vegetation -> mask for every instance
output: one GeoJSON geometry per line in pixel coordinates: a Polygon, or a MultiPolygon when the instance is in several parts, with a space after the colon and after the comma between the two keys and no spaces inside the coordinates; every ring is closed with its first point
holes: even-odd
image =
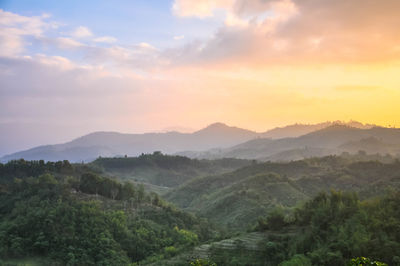
{"type": "Polygon", "coordinates": [[[182,208],[191,212],[201,215],[226,228],[230,228],[239,231],[245,231],[250,224],[255,224],[260,214],[269,212],[278,208],[286,215],[295,207],[301,203],[312,198],[322,191],[328,192],[332,189],[343,191],[357,192],[361,200],[373,198],[384,194],[388,191],[400,189],[400,164],[399,160],[388,163],[376,161],[360,161],[358,156],[350,157],[329,156],[321,158],[312,158],[300,161],[281,163],[268,162],[264,163],[256,163],[225,174],[197,178],[167,193],[164,198],[182,208]]]}
{"type": "Polygon", "coordinates": [[[332,191],[328,193],[321,193],[293,211],[288,215],[283,215],[279,209],[264,218],[260,218],[255,228],[255,232],[249,233],[236,237],[211,244],[208,251],[210,259],[218,265],[317,265],[400,265],[400,234],[400,192],[393,192],[381,197],[366,201],[359,201],[355,193],[345,193],[332,191]]]}
{"type": "Polygon", "coordinates": [[[111,158],[99,158],[90,164],[91,167],[111,176],[118,176],[119,179],[124,180],[138,181],[162,187],[176,187],[187,181],[197,177],[215,174],[220,174],[232,171],[244,166],[248,165],[252,162],[247,160],[234,159],[204,160],[190,159],[186,157],[180,156],[165,155],[160,152],[155,152],[152,154],[143,154],[137,157],[111,158]]]}
{"type": "MultiPolygon", "coordinates": [[[[300,208],[296,209],[288,222],[279,222],[278,215],[274,213],[258,223],[257,230],[265,231],[270,230],[284,230],[291,227],[296,229],[296,234],[292,235],[287,234],[280,238],[270,238],[262,243],[265,247],[264,255],[266,260],[276,262],[269,265],[276,265],[280,260],[285,260],[284,265],[290,265],[296,261],[300,261],[304,264],[310,263],[314,265],[344,265],[352,258],[368,255],[373,258],[387,263],[391,265],[398,265],[400,259],[398,255],[400,251],[400,192],[389,194],[384,197],[361,203],[355,193],[344,193],[331,191],[330,194],[321,193],[300,208]],[[282,224],[278,229],[277,224],[282,224]]],[[[383,264],[373,264],[372,260],[359,258],[352,260],[353,265],[385,265],[383,264]]]]}
{"type": "Polygon", "coordinates": [[[163,201],[155,194],[146,193],[142,187],[127,183],[123,184],[90,172],[79,175],[74,167],[65,162],[53,164],[64,166],[60,168],[54,168],[52,163],[31,162],[19,161],[1,165],[2,175],[8,177],[14,170],[15,179],[4,178],[0,195],[0,258],[46,257],[56,262],[71,265],[125,265],[131,262],[156,259],[173,256],[180,252],[191,248],[197,244],[210,238],[213,232],[205,221],[178,210],[163,201]],[[73,175],[63,175],[68,172],[73,175]]]}
{"type": "MultiPolygon", "coordinates": [[[[164,168],[176,172],[180,169],[194,169],[203,162],[176,156],[167,156],[157,153],[136,158],[103,158],[92,164],[71,164],[67,161],[53,162],[19,160],[0,165],[0,264],[15,265],[19,263],[65,265],[125,265],[138,263],[142,265],[332,265],[400,265],[400,161],[384,162],[359,160],[359,156],[331,156],[286,163],[254,163],[228,173],[194,178],[163,196],[146,190],[144,185],[131,182],[122,183],[110,177],[110,168],[133,170],[145,166],[157,172],[164,168]],[[170,200],[194,214],[177,209],[164,199],[170,200]],[[216,223],[215,227],[209,220],[216,223]]],[[[220,170],[222,161],[214,162],[220,170]]],[[[230,166],[233,161],[226,160],[230,166]]]]}
{"type": "Polygon", "coordinates": [[[349,266],[362,266],[366,265],[381,266],[387,266],[387,264],[385,263],[380,262],[376,261],[372,261],[371,259],[363,257],[360,257],[356,258],[350,260],[349,266]]]}

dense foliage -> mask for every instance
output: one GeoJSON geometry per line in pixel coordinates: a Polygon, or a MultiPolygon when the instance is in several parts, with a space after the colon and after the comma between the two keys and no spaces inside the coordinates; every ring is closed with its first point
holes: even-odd
{"type": "Polygon", "coordinates": [[[344,265],[352,258],[366,256],[385,262],[391,265],[400,265],[400,192],[388,194],[384,197],[361,203],[354,193],[342,193],[333,191],[329,194],[321,193],[306,203],[303,207],[296,209],[292,217],[285,217],[281,212],[274,212],[264,220],[260,218],[257,229],[262,231],[279,230],[283,232],[295,229],[295,235],[283,234],[279,237],[272,237],[263,243],[266,260],[276,262],[269,265],[275,265],[281,261],[288,260],[282,265],[293,265],[289,263],[301,259],[311,265],[344,265]],[[271,248],[275,252],[270,252],[271,248]],[[301,253],[306,255],[301,257],[301,253]]]}
{"type": "Polygon", "coordinates": [[[156,153],[135,158],[101,158],[94,164],[71,164],[67,161],[53,162],[19,160],[0,165],[0,257],[4,259],[30,257],[49,259],[56,263],[74,265],[124,265],[137,262],[143,265],[325,265],[400,265],[400,162],[359,161],[353,157],[328,156],[287,163],[254,163],[229,173],[196,178],[164,196],[182,206],[216,221],[224,231],[217,233],[207,221],[179,210],[167,203],[157,194],[146,191],[144,185],[128,182],[122,183],[103,174],[113,168],[134,171],[140,169],[156,173],[161,178],[169,178],[159,173],[196,173],[196,164],[200,162],[177,156],[167,156],[156,153]]]}
{"type": "Polygon", "coordinates": [[[276,163],[272,162],[256,163],[225,174],[197,178],[166,194],[165,198],[180,207],[204,216],[212,221],[225,227],[240,231],[246,230],[249,224],[254,224],[259,216],[267,213],[278,207],[282,207],[286,213],[301,203],[312,198],[322,191],[328,192],[332,189],[342,191],[357,192],[361,200],[368,199],[385,194],[388,190],[400,190],[400,161],[385,163],[377,161],[359,161],[358,156],[350,157],[328,156],[321,158],[312,158],[300,161],[276,163]]]}
{"type": "Polygon", "coordinates": [[[176,187],[187,181],[200,176],[215,174],[219,174],[231,171],[250,164],[250,160],[230,159],[229,158],[214,160],[204,160],[192,159],[181,156],[165,155],[160,152],[155,152],[152,154],[143,154],[137,157],[107,158],[99,158],[90,164],[91,167],[103,172],[113,175],[125,180],[132,180],[149,183],[154,185],[166,187],[176,187]]]}
{"type": "Polygon", "coordinates": [[[71,265],[124,265],[137,261],[149,260],[172,256],[195,245],[211,236],[212,232],[207,223],[177,209],[161,200],[156,194],[149,194],[144,191],[143,186],[136,186],[130,183],[121,184],[111,179],[90,172],[79,174],[73,166],[63,161],[60,168],[53,168],[57,163],[28,162],[19,161],[2,165],[3,183],[0,195],[0,258],[14,258],[30,256],[49,257],[55,261],[71,265]],[[11,181],[11,177],[13,170],[15,178],[11,181]]]}

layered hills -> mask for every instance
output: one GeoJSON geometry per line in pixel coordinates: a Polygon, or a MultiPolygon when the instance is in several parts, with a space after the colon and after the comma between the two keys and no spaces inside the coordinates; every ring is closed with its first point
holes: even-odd
{"type": "MultiPolygon", "coordinates": [[[[192,133],[169,132],[161,133],[127,134],[112,132],[96,132],[86,135],[65,143],[53,145],[45,145],[3,156],[0,160],[5,162],[14,159],[38,160],[42,159],[46,161],[68,160],[72,162],[92,161],[100,156],[105,157],[137,156],[143,153],[151,153],[155,151],[160,151],[167,154],[177,154],[199,158],[213,158],[230,157],[260,159],[300,159],[305,157],[332,154],[337,151],[336,146],[320,149],[319,145],[309,145],[296,141],[291,145],[290,140],[278,141],[287,138],[294,139],[304,135],[336,125],[344,125],[359,129],[372,129],[373,125],[366,125],[352,121],[347,123],[336,121],[310,125],[296,124],[259,133],[244,129],[228,126],[222,123],[214,123],[203,129],[192,133]],[[306,145],[314,150],[304,150],[306,145]],[[259,152],[267,148],[267,152],[259,152]],[[267,158],[273,155],[277,158],[267,158]]],[[[360,141],[362,138],[356,138],[344,139],[339,145],[343,145],[350,141],[360,141]]],[[[356,143],[347,149],[354,150],[356,143]]],[[[391,152],[398,151],[392,148],[391,152]]]]}
{"type": "Polygon", "coordinates": [[[258,138],[224,149],[214,149],[203,152],[187,152],[180,154],[196,158],[231,158],[254,159],[262,161],[285,161],[298,160],[311,157],[318,157],[339,154],[346,152],[355,153],[359,151],[364,151],[368,153],[376,153],[396,155],[400,154],[400,129],[377,127],[363,129],[337,124],[294,138],[283,138],[274,140],[269,138],[258,138]]]}
{"type": "Polygon", "coordinates": [[[321,157],[292,162],[282,163],[267,162],[250,165],[229,173],[193,179],[178,188],[167,193],[164,198],[180,207],[186,210],[208,218],[214,222],[233,229],[242,230],[256,222],[261,213],[266,213],[278,207],[288,210],[315,196],[322,191],[336,190],[357,192],[362,200],[384,194],[386,190],[400,189],[400,164],[397,160],[390,163],[384,163],[376,161],[359,161],[356,157],[346,158],[335,156],[321,157]]]}
{"type": "Polygon", "coordinates": [[[111,158],[99,158],[88,165],[93,169],[112,177],[118,177],[119,180],[126,181],[132,181],[147,184],[149,188],[154,189],[161,194],[171,188],[176,187],[192,179],[203,176],[217,175],[233,171],[237,169],[251,164],[251,161],[247,160],[235,159],[228,158],[213,160],[199,159],[192,159],[181,156],[165,155],[159,152],[151,154],[144,154],[137,157],[111,158]]]}
{"type": "Polygon", "coordinates": [[[63,144],[39,146],[28,150],[15,153],[2,157],[3,161],[22,158],[29,160],[39,160],[41,159],[51,161],[64,160],[68,160],[72,162],[91,161],[100,156],[107,157],[122,156],[126,155],[131,156],[136,156],[145,153],[151,153],[155,151],[161,151],[164,153],[174,153],[184,150],[205,150],[217,147],[225,148],[251,139],[257,136],[256,132],[229,126],[221,123],[215,123],[201,130],[191,133],[168,132],[164,133],[125,134],[114,132],[97,132],[89,134],[63,144]]]}
{"type": "Polygon", "coordinates": [[[131,262],[138,262],[142,265],[185,265],[200,258],[209,259],[220,265],[264,265],[263,261],[271,261],[270,265],[277,265],[284,260],[293,260],[292,265],[297,265],[298,254],[306,254],[300,259],[307,261],[309,265],[341,265],[355,256],[363,256],[365,252],[357,253],[359,249],[375,253],[374,258],[396,265],[399,247],[397,230],[398,226],[398,193],[400,186],[400,162],[391,156],[369,155],[365,152],[354,155],[347,154],[287,162],[263,162],[235,159],[201,160],[156,153],[130,158],[100,158],[89,164],[71,164],[67,161],[53,162],[17,160],[0,165],[0,212],[4,218],[1,225],[0,244],[3,258],[35,257],[73,265],[77,259],[86,264],[127,265],[131,262]],[[138,181],[155,186],[169,185],[169,189],[166,194],[148,193],[138,181]],[[327,228],[327,221],[333,226],[327,228]]]}

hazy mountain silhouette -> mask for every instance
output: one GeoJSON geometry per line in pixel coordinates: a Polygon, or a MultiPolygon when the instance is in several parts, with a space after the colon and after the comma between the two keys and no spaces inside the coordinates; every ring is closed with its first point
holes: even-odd
{"type": "MultiPolygon", "coordinates": [[[[27,160],[70,160],[71,162],[90,161],[100,156],[106,157],[123,156],[136,156],[142,153],[150,153],[157,151],[169,154],[177,153],[196,158],[217,158],[228,157],[254,159],[267,159],[271,156],[277,156],[277,161],[285,158],[295,159],[312,156],[321,156],[354,149],[349,147],[338,147],[352,141],[358,141],[371,135],[362,133],[357,128],[371,128],[373,125],[365,125],[353,121],[346,123],[340,122],[327,122],[314,125],[305,125],[297,124],[260,133],[236,127],[232,127],[222,123],[215,123],[193,133],[168,132],[162,133],[126,134],[114,132],[95,132],[62,144],[40,146],[1,157],[1,161],[23,158],[27,160]],[[351,125],[357,127],[355,133],[349,133],[349,128],[342,125],[351,125]],[[345,128],[347,133],[335,131],[334,127],[345,128]],[[323,133],[328,126],[331,133],[330,137],[323,133]],[[321,130],[315,135],[303,135],[316,130],[321,130]],[[353,134],[353,137],[341,136],[344,134],[353,134]],[[318,134],[323,134],[320,140],[318,134]],[[295,137],[300,137],[298,141],[295,137]]],[[[391,149],[391,153],[397,151],[391,149]]],[[[392,142],[384,140],[389,144],[392,142]]]]}
{"type": "Polygon", "coordinates": [[[375,127],[367,129],[356,128],[345,125],[333,125],[326,128],[295,138],[285,138],[273,140],[268,138],[258,138],[224,149],[214,149],[200,153],[192,153],[188,152],[180,154],[198,158],[221,158],[225,157],[230,158],[255,159],[261,160],[284,161],[296,160],[311,157],[317,157],[346,152],[357,152],[361,150],[371,153],[375,153],[379,152],[383,154],[388,153],[394,155],[400,154],[400,129],[390,128],[375,127]]]}
{"type": "Polygon", "coordinates": [[[342,121],[329,121],[325,122],[316,124],[296,124],[290,125],[283,127],[278,127],[265,132],[260,134],[261,137],[266,138],[270,138],[275,139],[282,138],[297,137],[328,127],[334,125],[345,125],[356,128],[364,129],[368,129],[377,126],[372,124],[363,124],[359,122],[355,121],[344,122],[342,121]]]}
{"type": "Polygon", "coordinates": [[[144,153],[150,153],[154,151],[161,151],[164,153],[174,153],[184,150],[191,150],[198,151],[205,150],[217,147],[224,148],[244,142],[256,137],[258,134],[252,131],[228,126],[222,123],[215,123],[201,130],[191,133],[168,132],[164,133],[125,134],[114,132],[97,132],[86,135],[66,143],[62,144],[41,146],[4,156],[1,160],[6,161],[13,159],[23,158],[27,160],[69,160],[73,162],[85,161],[89,161],[101,156],[121,156],[125,155],[134,156],[144,153]]]}

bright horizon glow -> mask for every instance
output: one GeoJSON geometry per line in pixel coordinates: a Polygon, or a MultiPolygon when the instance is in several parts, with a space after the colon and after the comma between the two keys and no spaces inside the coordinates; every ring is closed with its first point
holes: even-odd
{"type": "Polygon", "coordinates": [[[0,131],[0,145],[6,145],[12,139],[27,146],[60,142],[94,131],[113,131],[137,133],[162,130],[166,128],[180,128],[199,129],[217,121],[230,125],[253,130],[258,132],[295,123],[311,124],[329,121],[356,121],[384,126],[400,127],[400,11],[400,0],[356,0],[318,1],[292,0],[237,0],[111,1],[27,1],[7,1],[0,2],[0,131]]]}

